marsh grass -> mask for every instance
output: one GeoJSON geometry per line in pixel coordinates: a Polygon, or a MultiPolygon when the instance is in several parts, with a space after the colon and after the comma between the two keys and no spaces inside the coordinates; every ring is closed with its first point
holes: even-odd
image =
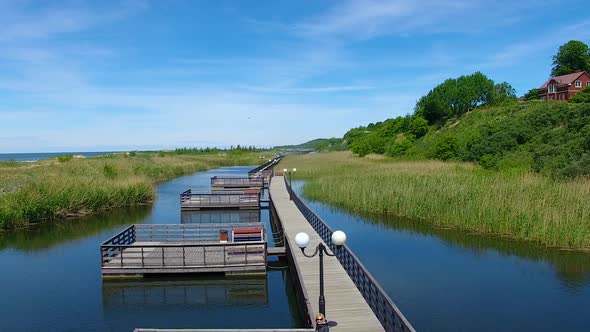
{"type": "Polygon", "coordinates": [[[142,205],[151,203],[155,197],[154,184],[182,175],[223,166],[258,164],[260,160],[256,153],[242,154],[238,156],[217,154],[205,155],[182,155],[151,153],[135,153],[134,155],[114,154],[91,158],[73,158],[65,161],[59,157],[33,163],[0,162],[0,229],[23,227],[42,221],[90,214],[100,211],[120,207],[142,205]]]}
{"type": "Polygon", "coordinates": [[[297,167],[296,178],[308,180],[303,190],[306,197],[328,203],[349,211],[384,216],[401,216],[440,226],[460,229],[472,232],[491,234],[536,242],[549,246],[582,249],[590,249],[590,179],[558,180],[532,173],[509,174],[485,170],[471,163],[431,161],[395,161],[381,156],[368,158],[355,157],[348,152],[338,152],[295,156],[290,156],[283,161],[285,167],[297,167]]]}

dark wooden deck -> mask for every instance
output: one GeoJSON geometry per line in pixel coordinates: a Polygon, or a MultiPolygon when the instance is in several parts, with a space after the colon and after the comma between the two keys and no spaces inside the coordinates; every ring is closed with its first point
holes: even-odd
{"type": "Polygon", "coordinates": [[[216,176],[211,178],[211,191],[219,191],[228,190],[232,191],[241,190],[256,189],[260,189],[264,188],[264,178],[261,176],[235,177],[220,177],[216,176]]]}
{"type": "Polygon", "coordinates": [[[238,223],[256,223],[260,222],[260,210],[256,209],[247,209],[243,210],[229,209],[221,209],[219,210],[213,209],[203,210],[183,210],[181,213],[181,224],[215,224],[238,223]]]}
{"type": "Polygon", "coordinates": [[[132,225],[105,242],[100,246],[101,258],[101,269],[103,276],[140,275],[158,273],[202,273],[215,272],[234,273],[265,272],[266,268],[267,247],[266,234],[262,230],[262,238],[249,241],[238,242],[232,238],[233,230],[244,227],[261,228],[262,223],[248,224],[227,224],[201,225],[165,224],[161,225],[147,224],[132,225]],[[220,241],[220,230],[226,230],[228,234],[227,242],[220,241]]]}
{"type": "Polygon", "coordinates": [[[194,210],[217,209],[260,209],[260,193],[255,191],[250,192],[246,191],[234,191],[206,192],[194,192],[190,189],[180,194],[180,205],[182,210],[194,210]]]}

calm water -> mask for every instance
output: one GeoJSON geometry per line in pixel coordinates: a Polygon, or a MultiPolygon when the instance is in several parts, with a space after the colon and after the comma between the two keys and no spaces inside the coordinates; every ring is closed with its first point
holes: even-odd
{"type": "Polygon", "coordinates": [[[81,155],[87,157],[92,157],[112,153],[114,152],[57,152],[55,153],[11,153],[13,154],[0,153],[0,161],[12,161],[27,162],[41,160],[56,157],[62,155],[81,155]]]}
{"type": "MultiPolygon", "coordinates": [[[[577,252],[548,249],[526,243],[438,229],[415,222],[398,219],[382,219],[352,215],[318,202],[307,202],[334,230],[340,229],[348,233],[347,243],[411,322],[418,331],[590,331],[590,254],[577,252]]],[[[300,193],[303,183],[299,182],[294,185],[300,193]]]]}
{"type": "MultiPolygon", "coordinates": [[[[296,305],[291,281],[281,262],[272,263],[277,267],[262,277],[228,278],[215,275],[149,278],[103,283],[100,272],[99,244],[131,223],[173,223],[212,220],[232,220],[257,218],[251,215],[207,213],[180,216],[179,193],[189,188],[208,189],[211,176],[245,174],[251,167],[229,167],[183,177],[164,183],[157,188],[158,198],[151,208],[127,210],[56,225],[40,227],[30,231],[7,234],[0,237],[0,261],[2,265],[0,276],[0,331],[131,331],[136,327],[179,328],[285,328],[301,326],[300,314],[296,305]]],[[[259,216],[268,225],[268,210],[263,210],[259,216]]]]}

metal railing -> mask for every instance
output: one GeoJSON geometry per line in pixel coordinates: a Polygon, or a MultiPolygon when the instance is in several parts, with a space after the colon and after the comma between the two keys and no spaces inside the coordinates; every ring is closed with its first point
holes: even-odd
{"type": "Polygon", "coordinates": [[[266,265],[266,234],[263,230],[263,241],[233,242],[231,235],[233,229],[247,227],[262,227],[262,223],[255,223],[247,224],[242,223],[238,224],[193,225],[171,224],[136,224],[128,227],[100,245],[101,260],[101,267],[130,268],[160,268],[169,267],[173,268],[190,267],[216,267],[262,265],[266,265]],[[226,243],[220,243],[219,238],[221,229],[227,231],[228,238],[226,243]]]}
{"type": "Polygon", "coordinates": [[[253,169],[248,172],[249,176],[251,174],[259,173],[258,172],[266,170],[271,168],[275,165],[278,164],[283,157],[282,155],[279,156],[269,161],[260,165],[253,169]]]}
{"type": "Polygon", "coordinates": [[[190,189],[180,193],[180,200],[181,208],[201,208],[214,207],[218,208],[229,207],[259,207],[260,203],[260,193],[247,193],[239,191],[232,191],[212,192],[208,193],[202,192],[194,192],[190,189]]]}
{"type": "Polygon", "coordinates": [[[328,225],[301,200],[289,185],[285,177],[285,184],[289,194],[296,206],[315,230],[336,255],[336,256],[367,302],[387,332],[415,332],[415,330],[388,295],[352,251],[345,245],[339,248],[332,244],[331,237],[333,232],[328,225]]]}
{"type": "Polygon", "coordinates": [[[235,187],[244,188],[248,187],[253,188],[259,187],[258,188],[262,187],[264,183],[264,179],[260,176],[238,177],[220,177],[216,176],[211,178],[211,187],[235,187]]]}
{"type": "Polygon", "coordinates": [[[223,209],[225,210],[209,209],[210,210],[188,211],[181,211],[181,224],[208,224],[231,223],[252,223],[259,222],[261,213],[259,209],[247,210],[231,210],[223,209]]]}

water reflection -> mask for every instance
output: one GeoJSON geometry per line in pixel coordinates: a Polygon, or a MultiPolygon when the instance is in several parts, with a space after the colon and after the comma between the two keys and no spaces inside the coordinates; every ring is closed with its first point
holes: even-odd
{"type": "MultiPolygon", "coordinates": [[[[509,330],[532,331],[586,331],[590,320],[586,310],[590,305],[590,253],[547,248],[538,244],[479,234],[474,234],[451,229],[437,228],[420,221],[371,215],[352,214],[325,204],[304,199],[314,211],[334,229],[342,229],[349,235],[347,241],[349,246],[392,298],[417,330],[440,331],[500,331],[509,330]]],[[[298,181],[294,186],[300,193],[303,183],[298,181]]]]}
{"type": "Polygon", "coordinates": [[[132,307],[136,309],[161,311],[172,310],[177,306],[181,306],[185,309],[212,308],[220,306],[243,307],[266,307],[268,303],[268,288],[266,275],[242,277],[227,277],[216,275],[185,276],[147,277],[139,280],[105,281],[103,285],[102,297],[105,313],[112,311],[118,311],[125,307],[132,307]]]}
{"type": "MultiPolygon", "coordinates": [[[[130,331],[139,326],[161,328],[285,328],[301,326],[299,309],[293,301],[293,288],[288,273],[270,268],[263,280],[236,280],[235,286],[227,286],[215,276],[206,276],[210,281],[193,278],[186,280],[174,279],[170,284],[160,283],[157,279],[147,278],[144,284],[120,284],[104,283],[101,276],[99,247],[101,243],[119,232],[130,224],[153,223],[181,223],[179,193],[189,188],[209,188],[211,176],[244,174],[252,167],[227,167],[182,177],[159,184],[157,188],[157,198],[152,206],[134,209],[115,210],[105,214],[63,222],[42,224],[30,229],[0,234],[0,258],[3,268],[0,278],[0,331],[130,331]]],[[[268,212],[261,211],[260,220],[268,224],[268,212]]]]}
{"type": "Polygon", "coordinates": [[[590,254],[586,252],[549,248],[534,243],[521,241],[493,236],[472,233],[446,228],[438,228],[421,222],[398,217],[385,217],[361,214],[362,220],[396,230],[419,235],[436,237],[448,245],[469,250],[470,252],[483,254],[487,251],[492,250],[505,256],[513,256],[529,260],[550,263],[555,270],[556,275],[567,287],[573,290],[587,285],[590,281],[590,254]]]}
{"type": "Polygon", "coordinates": [[[0,250],[6,248],[12,248],[24,251],[40,251],[69,242],[95,235],[112,229],[112,230],[135,223],[140,223],[150,212],[150,207],[140,207],[136,208],[120,209],[111,211],[107,214],[102,214],[84,217],[79,219],[54,222],[41,223],[30,228],[22,230],[18,230],[4,233],[0,233],[0,250]]]}

